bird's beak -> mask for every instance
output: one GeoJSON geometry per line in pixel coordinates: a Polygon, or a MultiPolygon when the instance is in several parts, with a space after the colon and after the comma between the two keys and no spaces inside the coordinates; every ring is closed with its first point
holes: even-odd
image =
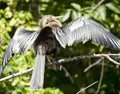
{"type": "Polygon", "coordinates": [[[59,19],[63,17],[64,16],[56,16],[53,18],[58,19],[59,19]]]}

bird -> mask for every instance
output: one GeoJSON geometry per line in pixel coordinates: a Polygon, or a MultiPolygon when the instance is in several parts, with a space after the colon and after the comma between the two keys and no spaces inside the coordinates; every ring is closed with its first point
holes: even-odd
{"type": "Polygon", "coordinates": [[[59,20],[60,16],[49,15],[45,15],[41,20],[40,26],[40,30],[29,30],[27,29],[23,26],[19,27],[13,36],[6,50],[3,58],[2,63],[0,70],[0,76],[1,76],[5,67],[13,56],[16,54],[18,54],[21,52],[26,53],[32,44],[33,46],[34,44],[34,49],[36,54],[36,58],[34,67],[30,83],[30,87],[32,90],[37,89],[42,89],[44,85],[44,81],[45,65],[45,59],[46,55],[53,54],[51,53],[56,53],[58,48],[60,47],[65,48],[68,46],[72,46],[75,43],[84,43],[85,41],[92,40],[90,41],[94,44],[102,45],[106,47],[120,51],[120,39],[114,35],[107,29],[102,25],[96,21],[95,21],[90,18],[89,18],[82,16],[68,23],[69,24],[62,25],[60,21],[59,20]]]}

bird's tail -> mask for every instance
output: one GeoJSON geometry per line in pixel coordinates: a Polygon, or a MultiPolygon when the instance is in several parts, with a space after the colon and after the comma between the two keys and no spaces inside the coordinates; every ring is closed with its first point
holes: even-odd
{"type": "Polygon", "coordinates": [[[32,75],[31,82],[30,83],[30,87],[32,90],[37,89],[43,88],[44,78],[45,64],[45,50],[41,47],[39,47],[39,50],[37,52],[36,60],[32,75]]]}

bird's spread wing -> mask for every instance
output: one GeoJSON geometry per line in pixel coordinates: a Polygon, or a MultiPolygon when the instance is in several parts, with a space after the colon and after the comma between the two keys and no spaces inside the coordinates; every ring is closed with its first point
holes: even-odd
{"type": "Polygon", "coordinates": [[[120,50],[120,41],[117,37],[112,34],[100,24],[95,21],[92,20],[84,17],[82,17],[78,19],[69,23],[66,25],[61,27],[61,29],[55,29],[53,30],[57,40],[58,40],[61,45],[61,46],[65,48],[65,46],[68,46],[66,45],[70,46],[75,42],[86,42],[84,41],[90,40],[93,42],[91,43],[102,45],[108,47],[113,48],[117,50],[120,50]]]}
{"type": "Polygon", "coordinates": [[[24,52],[25,53],[33,43],[37,37],[39,33],[40,32],[36,32],[28,30],[26,30],[22,25],[16,32],[11,40],[10,44],[9,44],[7,49],[6,50],[5,54],[3,58],[2,65],[0,69],[0,75],[1,75],[4,68],[6,64],[7,64],[14,54],[19,54],[17,53],[24,52]]]}
{"type": "Polygon", "coordinates": [[[67,33],[62,31],[60,28],[52,28],[52,31],[60,45],[64,48],[66,47],[67,43],[67,36],[66,38],[67,34],[67,33]]]}

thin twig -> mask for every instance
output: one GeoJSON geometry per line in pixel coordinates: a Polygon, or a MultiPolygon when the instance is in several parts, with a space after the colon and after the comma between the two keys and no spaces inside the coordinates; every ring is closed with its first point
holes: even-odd
{"type": "Polygon", "coordinates": [[[86,87],[81,89],[79,90],[81,91],[79,91],[75,94],[79,94],[83,92],[87,89],[96,84],[97,83],[99,82],[97,81],[94,82],[86,87]]]}
{"type": "Polygon", "coordinates": [[[100,78],[98,86],[96,93],[98,93],[100,89],[103,77],[104,73],[104,61],[102,61],[102,65],[101,70],[100,78]]]}
{"type": "Polygon", "coordinates": [[[117,65],[120,65],[120,63],[114,60],[108,55],[104,56],[110,61],[117,65]]]}
{"type": "Polygon", "coordinates": [[[65,73],[66,77],[70,77],[69,78],[72,83],[74,83],[74,81],[72,77],[65,67],[61,65],[61,66],[65,73]]]}
{"type": "Polygon", "coordinates": [[[95,63],[91,64],[86,68],[85,67],[84,72],[86,72],[93,67],[98,64],[103,60],[103,56],[102,58],[98,59],[95,63]]]}
{"type": "Polygon", "coordinates": [[[96,10],[105,0],[101,0],[93,7],[92,11],[96,10]]]}

